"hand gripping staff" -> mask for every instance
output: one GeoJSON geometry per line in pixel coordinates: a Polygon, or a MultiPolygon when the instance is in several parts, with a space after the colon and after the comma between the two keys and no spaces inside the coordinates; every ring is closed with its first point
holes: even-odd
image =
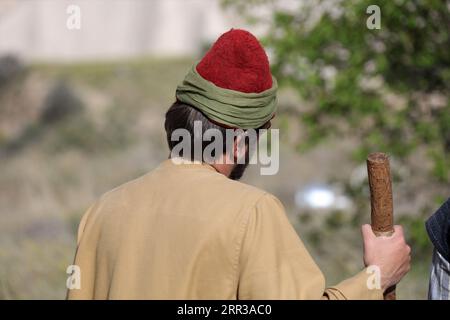
{"type": "MultiPolygon", "coordinates": [[[[389,236],[393,234],[394,230],[393,207],[392,185],[391,180],[389,160],[388,156],[383,153],[378,152],[369,154],[367,161],[368,178],[370,188],[371,210],[371,227],[376,236],[389,236]]],[[[384,300],[396,300],[395,286],[394,286],[387,289],[384,294],[384,300]]]]}

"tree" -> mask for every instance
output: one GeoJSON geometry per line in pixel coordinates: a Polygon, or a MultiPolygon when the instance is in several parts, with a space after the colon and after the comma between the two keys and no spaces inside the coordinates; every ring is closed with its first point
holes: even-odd
{"type": "Polygon", "coordinates": [[[301,1],[296,8],[283,8],[279,2],[259,0],[246,2],[229,0],[226,4],[243,12],[253,21],[268,26],[268,35],[263,41],[272,54],[273,71],[282,86],[291,86],[313,107],[300,110],[298,116],[306,131],[306,136],[299,143],[300,151],[313,146],[330,136],[358,136],[360,142],[354,158],[362,162],[370,151],[382,150],[403,161],[418,149],[422,150],[433,163],[430,174],[431,182],[448,186],[450,179],[450,107],[449,94],[450,72],[450,2],[438,0],[422,1],[383,0],[301,1]],[[367,12],[367,8],[375,4],[381,9],[380,29],[369,29],[366,24],[367,19],[374,19],[367,12]],[[254,13],[258,7],[265,7],[270,17],[261,17],[254,13]]]}
{"type": "MultiPolygon", "coordinates": [[[[423,219],[450,195],[450,103],[449,99],[450,67],[450,2],[439,0],[420,1],[412,0],[351,0],[329,1],[320,0],[286,1],[253,0],[249,1],[227,0],[226,6],[244,15],[250,22],[262,25],[268,31],[263,41],[270,54],[273,71],[281,87],[292,87],[305,103],[294,110],[304,132],[297,146],[300,151],[306,150],[331,137],[354,137],[357,142],[357,147],[353,155],[354,162],[362,164],[369,153],[375,151],[386,152],[407,170],[394,170],[394,190],[404,202],[414,202],[418,195],[425,194],[427,202],[413,207],[417,216],[404,215],[401,221],[410,231],[415,249],[429,250],[429,243],[423,227],[423,219]],[[373,23],[373,12],[367,8],[376,4],[380,9],[380,29],[369,29],[366,22],[373,23]]],[[[356,186],[343,182],[347,192],[356,205],[356,216],[352,221],[357,225],[362,221],[367,221],[368,199],[366,182],[356,186]]]]}

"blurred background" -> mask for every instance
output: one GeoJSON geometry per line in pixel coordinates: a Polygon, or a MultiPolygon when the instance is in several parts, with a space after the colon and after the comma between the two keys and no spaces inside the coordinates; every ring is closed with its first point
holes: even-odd
{"type": "Polygon", "coordinates": [[[279,112],[272,127],[281,129],[280,172],[273,176],[259,176],[259,168],[251,165],[243,181],[274,193],[284,204],[290,219],[331,285],[357,272],[363,267],[360,225],[370,221],[370,207],[365,159],[371,151],[387,152],[391,158],[396,222],[404,225],[407,237],[413,249],[413,268],[398,287],[398,299],[426,299],[431,249],[424,227],[424,220],[450,196],[450,109],[449,94],[450,72],[450,1],[280,0],[147,0],[0,0],[0,299],[61,299],[65,297],[66,269],[75,254],[77,226],[83,213],[94,200],[110,189],[147,172],[168,156],[163,125],[164,113],[174,100],[175,89],[193,62],[200,58],[217,37],[231,28],[245,28],[260,37],[269,55],[274,73],[280,83],[279,112]],[[380,29],[368,29],[366,8],[375,3],[381,10],[380,29]],[[69,5],[77,5],[81,29],[72,29],[75,11],[69,5]]]}

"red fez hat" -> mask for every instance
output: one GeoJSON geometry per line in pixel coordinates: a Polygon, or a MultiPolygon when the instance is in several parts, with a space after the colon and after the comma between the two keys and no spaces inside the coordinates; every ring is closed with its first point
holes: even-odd
{"type": "Polygon", "coordinates": [[[246,93],[259,93],[272,87],[272,78],[267,55],[259,42],[250,32],[238,29],[232,29],[218,38],[218,39],[197,65],[197,72],[205,79],[213,83],[217,86],[223,88],[246,93]]]}

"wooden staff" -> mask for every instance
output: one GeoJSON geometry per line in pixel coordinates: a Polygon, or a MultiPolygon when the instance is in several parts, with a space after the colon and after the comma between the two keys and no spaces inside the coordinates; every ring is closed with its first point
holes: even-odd
{"type": "MultiPolygon", "coordinates": [[[[378,236],[388,236],[392,235],[394,231],[393,214],[393,206],[392,187],[390,171],[389,159],[387,155],[383,153],[377,152],[369,155],[367,159],[367,165],[371,199],[371,226],[374,233],[378,236]]],[[[394,286],[387,289],[384,294],[384,300],[396,300],[395,286],[394,286]]]]}

